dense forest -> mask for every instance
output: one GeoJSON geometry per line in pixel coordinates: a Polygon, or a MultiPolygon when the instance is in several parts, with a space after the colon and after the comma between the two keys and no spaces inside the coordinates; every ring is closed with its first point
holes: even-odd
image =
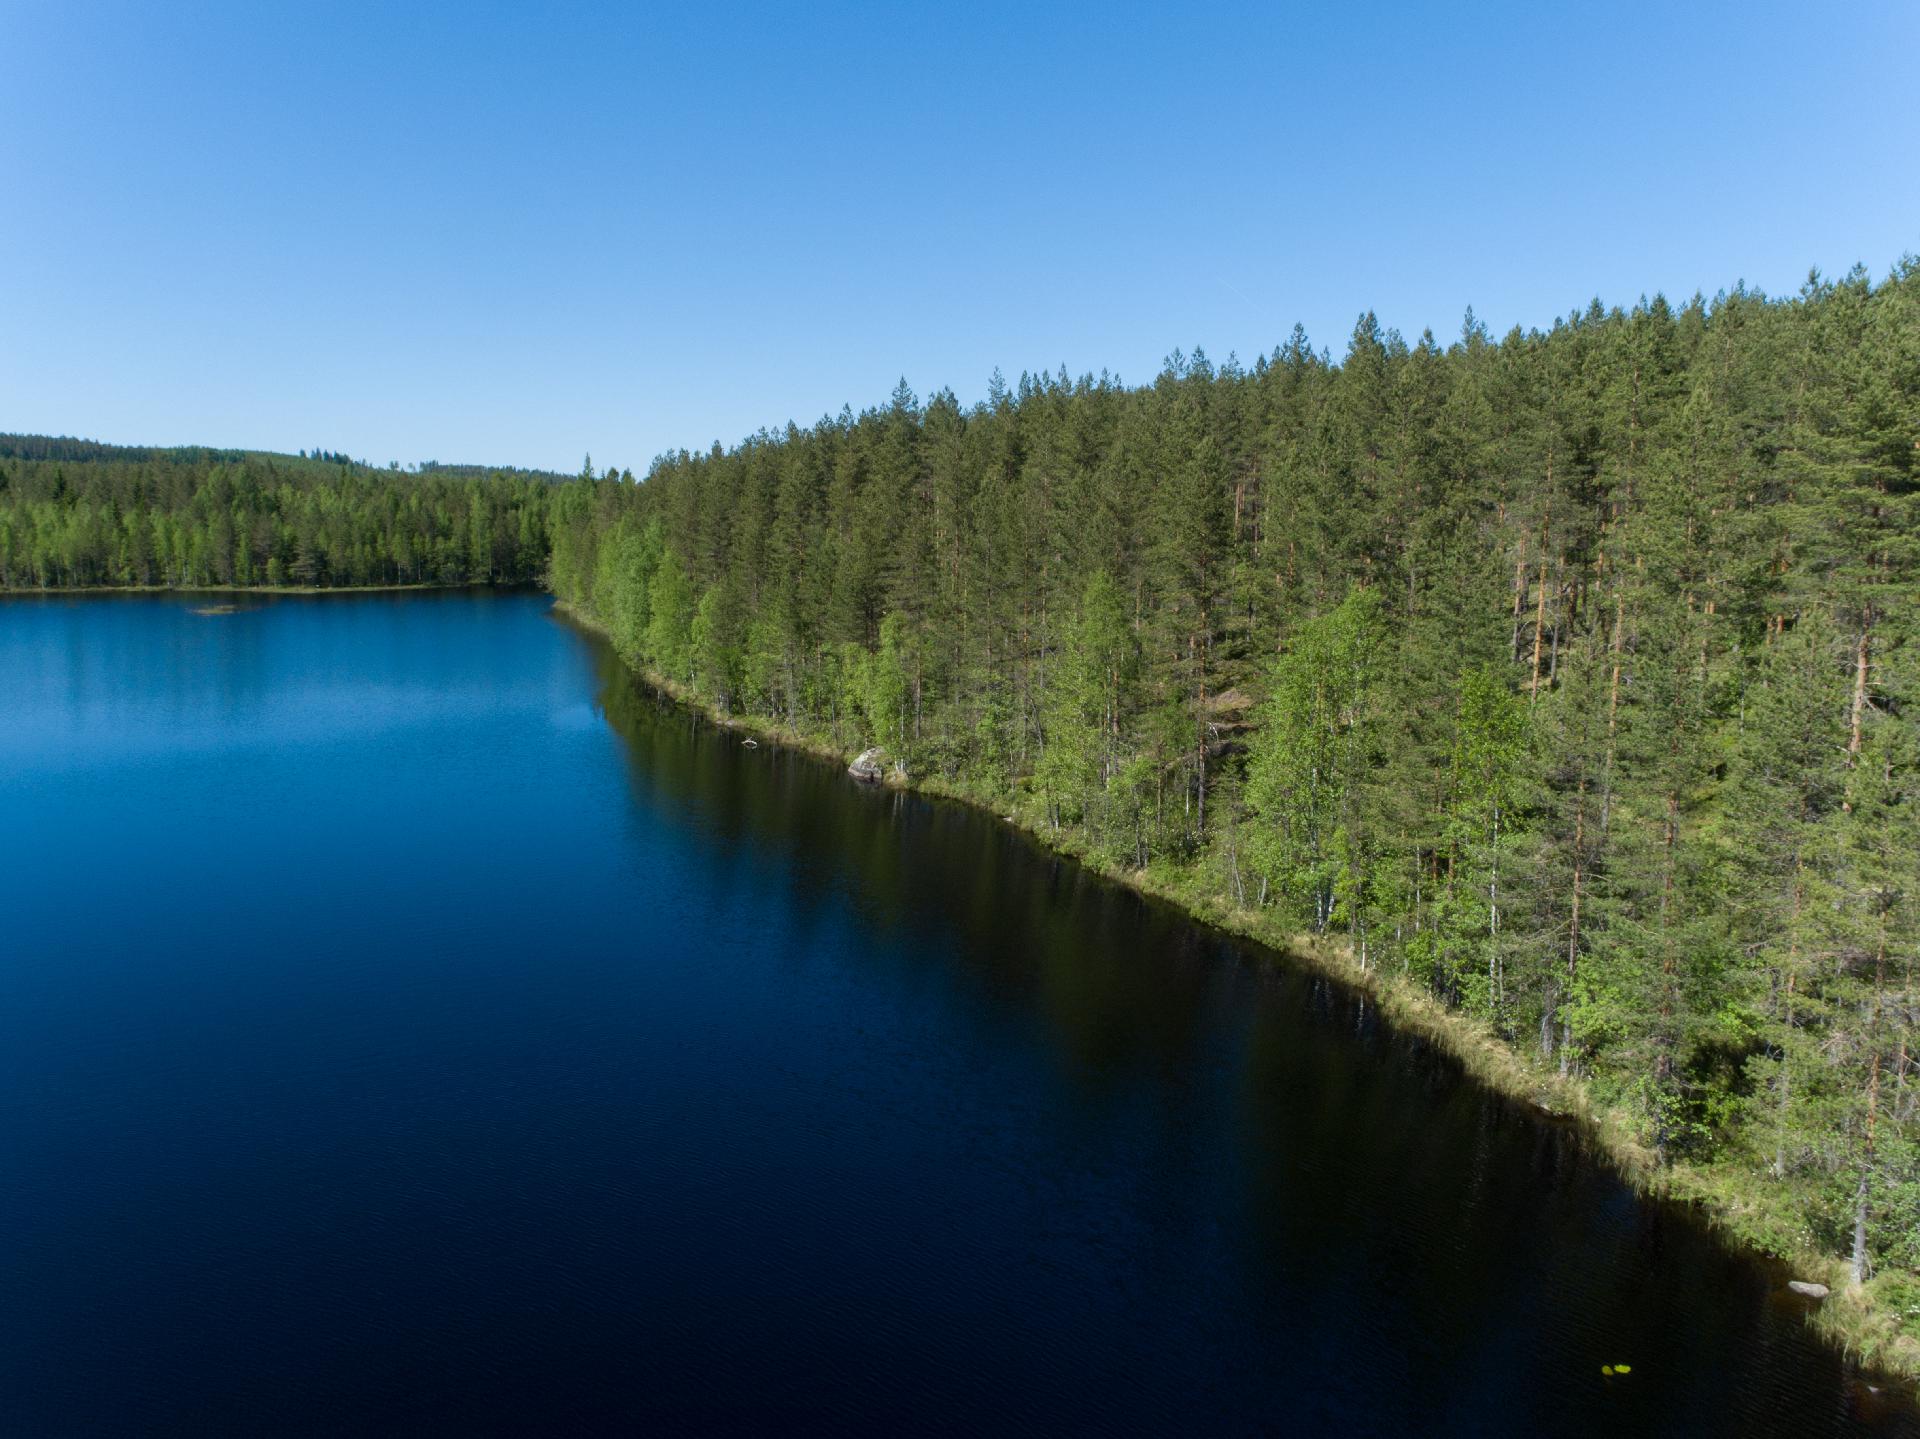
{"type": "Polygon", "coordinates": [[[415,471],[378,470],[323,451],[293,456],[198,448],[148,449],[30,436],[0,435],[0,589],[99,586],[353,586],[426,583],[523,583],[538,580],[548,564],[546,513],[556,475],[428,464],[415,471]]]}
{"type": "Polygon", "coordinates": [[[1296,334],[1251,366],[1175,354],[1149,385],[1035,373],[971,406],[899,386],[885,406],[656,461],[644,480],[586,467],[579,479],[442,466],[377,471],[324,449],[296,457],[0,437],[0,583],[6,586],[548,582],[637,665],[715,705],[842,749],[882,746],[897,773],[1018,813],[1066,848],[1282,934],[1315,934],[1492,1030],[1544,1071],[1581,1078],[1658,1159],[1734,1177],[1749,1232],[1789,1253],[1825,1252],[1920,1331],[1920,1083],[1914,1048],[1920,911],[1920,643],[1920,265],[1907,260],[1877,285],[1861,271],[1778,299],[1751,292],[1587,311],[1495,339],[1469,314],[1457,340],[1408,342],[1364,315],[1337,359],[1296,334]]]}
{"type": "Polygon", "coordinates": [[[1251,366],[1175,354],[1149,385],[1031,374],[973,407],[899,386],[885,406],[657,462],[641,485],[595,480],[554,493],[551,583],[636,662],[731,713],[761,717],[842,748],[882,745],[900,772],[1020,813],[1102,864],[1150,872],[1161,887],[1350,945],[1358,964],[1419,986],[1556,1071],[1583,1077],[1663,1163],[1708,1163],[1746,1184],[1754,1218],[1785,1253],[1828,1253],[1909,1318],[1920,1313],[1920,1083],[1914,1050],[1920,867],[1915,621],[1920,463],[1920,266],[1908,260],[1878,285],[1860,271],[1777,300],[1744,289],[1675,307],[1657,298],[1494,339],[1470,314],[1455,342],[1408,341],[1363,316],[1337,360],[1299,334],[1251,366]]]}

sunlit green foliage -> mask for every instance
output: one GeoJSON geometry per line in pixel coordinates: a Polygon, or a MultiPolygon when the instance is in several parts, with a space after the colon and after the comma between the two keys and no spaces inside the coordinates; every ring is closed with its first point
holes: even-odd
{"type": "Polygon", "coordinates": [[[548,565],[547,509],[553,488],[550,477],[428,466],[416,473],[374,469],[336,457],[325,460],[230,451],[130,449],[26,436],[0,436],[0,589],[102,586],[350,586],[433,583],[526,583],[540,578],[548,565]]]}
{"type": "Polygon", "coordinates": [[[1804,1220],[1804,1238],[1871,1270],[1914,1263],[1920,1210],[1914,1035],[1920,851],[1914,607],[1920,564],[1920,272],[1908,262],[1877,286],[1859,272],[1779,301],[1751,293],[1578,312],[1550,328],[1492,339],[1470,314],[1457,343],[1405,340],[1363,316],[1338,363],[1297,334],[1251,367],[1176,354],[1147,387],[1043,373],[994,383],[980,406],[898,388],[882,408],[756,436],[733,450],[664,456],[637,486],[595,481],[556,512],[553,584],[621,636],[634,631],[590,557],[610,545],[651,582],[643,662],[725,701],[849,748],[879,743],[919,773],[1044,822],[1063,842],[1152,873],[1163,886],[1346,938],[1367,966],[1397,971],[1634,1111],[1656,1150],[1744,1167],[1804,1220]],[[733,597],[726,666],[687,667],[695,595],[733,597]]]}

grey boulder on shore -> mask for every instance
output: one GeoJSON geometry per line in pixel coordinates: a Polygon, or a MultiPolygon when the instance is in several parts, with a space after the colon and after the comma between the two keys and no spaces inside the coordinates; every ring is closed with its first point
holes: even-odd
{"type": "Polygon", "coordinates": [[[883,766],[884,752],[876,748],[870,748],[861,752],[848,766],[848,773],[863,782],[876,783],[883,781],[885,772],[883,766]]]}
{"type": "Polygon", "coordinates": [[[1794,1293],[1817,1300],[1826,1298],[1830,1292],[1828,1286],[1815,1282],[1799,1280],[1791,1280],[1787,1287],[1794,1293]]]}

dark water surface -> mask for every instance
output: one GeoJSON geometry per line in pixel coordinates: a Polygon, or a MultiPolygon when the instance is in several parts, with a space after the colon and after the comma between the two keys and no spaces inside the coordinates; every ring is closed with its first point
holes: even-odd
{"type": "Polygon", "coordinates": [[[240,614],[197,615],[189,598],[0,603],[0,1430],[8,1434],[556,1433],[634,1430],[1691,1435],[1914,1433],[1812,1343],[1776,1281],[1675,1216],[1639,1204],[1568,1140],[1458,1081],[1448,1062],[1385,1031],[1342,992],[1085,876],[965,809],[857,789],[829,767],[734,739],[656,704],[534,595],[243,600],[240,614]]]}

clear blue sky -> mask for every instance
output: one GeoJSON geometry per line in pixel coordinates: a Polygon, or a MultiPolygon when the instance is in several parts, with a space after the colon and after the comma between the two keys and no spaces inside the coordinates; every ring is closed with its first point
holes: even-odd
{"type": "Polygon", "coordinates": [[[379,463],[434,458],[577,468],[582,453],[639,470],[655,454],[883,400],[897,378],[978,399],[993,368],[1102,370],[1144,382],[1175,346],[1252,360],[1300,323],[1337,354],[1362,308],[1408,334],[1455,335],[1467,304],[1494,328],[1545,324],[1597,294],[1610,303],[1749,283],[1776,293],[1861,260],[1877,275],[1920,242],[1920,4],[1654,4],[976,5],[219,4],[1,0],[0,427],[116,441],[340,449],[379,463]]]}

